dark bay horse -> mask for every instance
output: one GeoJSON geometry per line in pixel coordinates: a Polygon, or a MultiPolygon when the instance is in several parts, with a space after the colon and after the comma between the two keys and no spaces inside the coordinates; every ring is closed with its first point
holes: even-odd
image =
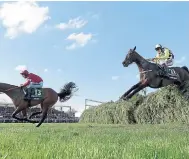
{"type": "Polygon", "coordinates": [[[186,66],[180,67],[169,67],[170,70],[178,75],[178,77],[177,79],[173,79],[161,76],[159,76],[158,72],[161,71],[161,67],[158,65],[154,63],[152,63],[145,59],[136,52],[136,47],[135,45],[134,49],[130,49],[127,54],[123,62],[122,63],[124,67],[128,67],[130,64],[135,63],[138,67],[140,75],[140,81],[136,84],[132,86],[129,90],[122,95],[120,99],[126,100],[130,98],[138,92],[143,89],[147,87],[154,88],[159,88],[167,86],[173,84],[180,86],[182,85],[182,83],[188,80],[189,80],[189,71],[187,67],[186,66]],[[179,81],[178,79],[179,77],[179,81]]]}
{"type": "Polygon", "coordinates": [[[70,82],[66,84],[65,84],[63,88],[62,87],[59,93],[58,93],[51,88],[42,88],[41,91],[42,97],[38,99],[31,99],[30,104],[27,103],[29,102],[24,100],[24,95],[25,95],[23,90],[22,88],[17,86],[4,83],[0,83],[0,92],[2,92],[4,93],[11,98],[16,108],[12,115],[12,117],[18,120],[23,121],[27,121],[31,123],[37,123],[39,124],[35,127],[39,127],[43,122],[47,116],[48,111],[58,100],[59,98],[60,102],[64,102],[68,100],[72,97],[73,93],[77,91],[78,89],[74,82],[70,82]],[[41,107],[41,110],[42,111],[33,113],[28,119],[27,117],[27,112],[26,110],[30,107],[38,105],[39,103],[41,107]],[[30,120],[32,116],[34,116],[40,114],[42,113],[42,116],[40,121],[38,122],[39,121],[30,120]],[[23,118],[18,118],[16,115],[21,112],[22,112],[23,118]]]}

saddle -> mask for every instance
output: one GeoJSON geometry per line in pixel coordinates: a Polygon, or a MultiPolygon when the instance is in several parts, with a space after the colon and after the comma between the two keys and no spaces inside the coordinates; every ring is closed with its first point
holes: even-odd
{"type": "Polygon", "coordinates": [[[163,66],[159,64],[156,65],[160,68],[160,71],[158,71],[158,75],[167,77],[173,79],[178,80],[181,78],[179,76],[174,69],[166,66],[163,66]]]}
{"type": "Polygon", "coordinates": [[[42,88],[27,88],[29,89],[26,88],[24,89],[22,89],[25,95],[24,98],[24,100],[30,101],[33,100],[40,100],[44,97],[43,96],[44,93],[42,88]]]}

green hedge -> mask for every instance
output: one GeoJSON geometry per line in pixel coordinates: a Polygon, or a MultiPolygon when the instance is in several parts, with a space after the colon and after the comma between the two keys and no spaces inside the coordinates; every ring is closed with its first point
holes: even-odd
{"type": "Polygon", "coordinates": [[[110,102],[102,104],[97,107],[90,108],[84,111],[81,116],[80,121],[82,123],[88,123],[111,124],[136,124],[134,123],[143,124],[148,123],[153,124],[173,122],[180,122],[187,123],[189,120],[189,82],[188,82],[184,84],[184,86],[179,88],[179,89],[175,86],[168,86],[158,90],[145,96],[138,94],[136,95],[128,101],[124,101],[110,102]]]}
{"type": "Polygon", "coordinates": [[[135,117],[137,121],[137,123],[147,123],[156,124],[160,123],[177,122],[188,122],[189,108],[189,102],[185,99],[177,88],[169,86],[153,94],[148,96],[140,106],[136,109],[135,113],[135,117]]]}
{"type": "Polygon", "coordinates": [[[111,102],[103,104],[97,107],[92,107],[88,109],[85,110],[82,114],[80,118],[80,122],[85,123],[90,123],[109,124],[127,124],[136,123],[135,117],[134,116],[134,112],[137,107],[141,104],[144,99],[144,97],[143,96],[138,94],[138,95],[133,98],[129,101],[125,101],[111,102]]]}

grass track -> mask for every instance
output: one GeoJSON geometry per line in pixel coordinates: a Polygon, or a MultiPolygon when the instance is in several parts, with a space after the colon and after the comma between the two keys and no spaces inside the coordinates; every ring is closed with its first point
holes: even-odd
{"type": "Polygon", "coordinates": [[[107,125],[85,124],[43,124],[40,128],[36,128],[34,124],[0,124],[0,158],[7,159],[189,159],[189,126],[176,124],[172,125],[121,125],[107,125]]]}

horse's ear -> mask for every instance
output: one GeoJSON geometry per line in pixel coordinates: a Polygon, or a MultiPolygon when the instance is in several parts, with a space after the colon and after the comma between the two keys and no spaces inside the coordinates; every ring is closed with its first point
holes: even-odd
{"type": "Polygon", "coordinates": [[[136,49],[136,45],[133,50],[134,52],[136,49]]]}

